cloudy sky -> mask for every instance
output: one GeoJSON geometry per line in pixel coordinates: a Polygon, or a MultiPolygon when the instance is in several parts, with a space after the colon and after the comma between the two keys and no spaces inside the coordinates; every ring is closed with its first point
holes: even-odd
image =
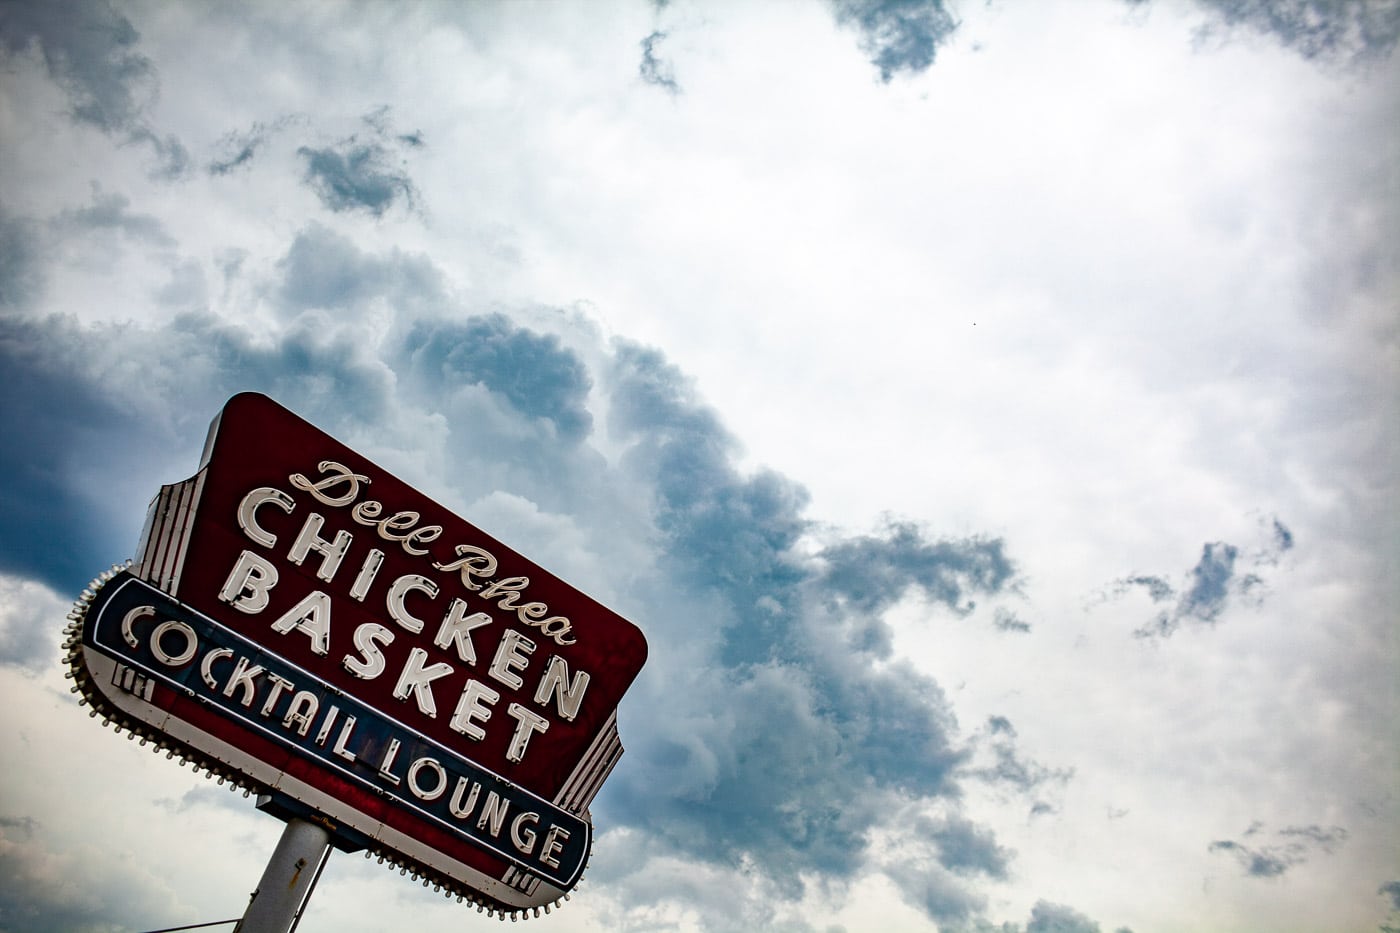
{"type": "MultiPolygon", "coordinates": [[[[235,391],[264,391],[640,625],[652,657],[619,711],[626,756],[592,808],[597,836],[590,868],[569,904],[529,924],[542,931],[1373,931],[1400,926],[1400,517],[1396,496],[1400,439],[1400,7],[1392,0],[1110,0],[201,4],[7,1],[0,5],[0,845],[0,930],[143,930],[238,917],[282,828],[243,799],[104,729],[70,695],[57,644],[69,606],[91,578],[133,554],[149,497],[195,470],[208,421],[235,391]]],[[[460,930],[495,924],[357,856],[337,853],[311,903],[302,931],[460,930]]]]}

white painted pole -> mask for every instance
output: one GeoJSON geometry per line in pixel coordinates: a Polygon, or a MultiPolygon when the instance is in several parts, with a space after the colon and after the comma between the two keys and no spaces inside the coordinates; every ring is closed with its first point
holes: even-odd
{"type": "Polygon", "coordinates": [[[330,834],[324,827],[296,818],[289,820],[246,910],[234,933],[289,933],[309,895],[332,843],[330,834]]]}

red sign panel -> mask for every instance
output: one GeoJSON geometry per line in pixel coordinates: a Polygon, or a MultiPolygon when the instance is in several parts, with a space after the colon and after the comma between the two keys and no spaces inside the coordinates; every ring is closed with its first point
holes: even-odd
{"type": "Polygon", "coordinates": [[[445,889],[507,914],[551,904],[578,882],[591,848],[590,802],[621,754],[615,707],[646,659],[646,642],[638,628],[264,396],[246,393],[231,399],[211,429],[200,471],[188,481],[164,488],[152,507],[135,564],[86,596],[71,659],[87,698],[107,716],[214,771],[333,825],[344,842],[365,846],[445,889]]]}

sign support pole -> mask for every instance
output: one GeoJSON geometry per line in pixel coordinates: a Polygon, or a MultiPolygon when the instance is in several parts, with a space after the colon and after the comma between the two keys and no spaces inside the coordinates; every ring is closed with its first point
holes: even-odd
{"type": "Polygon", "coordinates": [[[329,854],[331,835],[324,827],[294,817],[287,822],[283,833],[252,896],[246,911],[233,933],[288,933],[293,929],[329,854]]]}

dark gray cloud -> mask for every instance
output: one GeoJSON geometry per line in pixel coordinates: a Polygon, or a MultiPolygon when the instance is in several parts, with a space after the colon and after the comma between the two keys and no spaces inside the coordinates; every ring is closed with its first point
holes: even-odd
{"type": "Polygon", "coordinates": [[[256,121],[246,132],[231,132],[222,137],[217,145],[223,155],[208,163],[207,170],[210,175],[221,176],[249,166],[258,150],[268,142],[272,132],[265,124],[256,121]]]}
{"type": "Polygon", "coordinates": [[[722,716],[723,725],[693,738],[649,736],[643,766],[624,787],[630,816],[613,815],[663,840],[688,857],[736,868],[747,860],[759,865],[791,896],[802,890],[801,876],[814,872],[848,878],[864,863],[864,837],[876,818],[874,788],[864,787],[867,779],[856,742],[848,738],[835,718],[817,712],[825,703],[838,703],[821,695],[810,678],[793,668],[773,666],[747,672],[731,680],[727,693],[707,690],[706,701],[723,704],[712,711],[722,716]],[[721,765],[702,792],[678,798],[661,785],[644,789],[638,785],[673,776],[693,787],[694,778],[684,772],[715,755],[721,765]],[[849,762],[849,767],[833,766],[833,761],[849,762]]]}
{"type": "MultiPolygon", "coordinates": [[[[893,796],[955,798],[955,770],[964,757],[956,746],[955,729],[937,684],[900,662],[875,670],[829,649],[849,643],[840,594],[826,583],[826,568],[798,554],[797,541],[806,530],[806,491],[774,474],[741,475],[735,468],[735,444],[710,410],[696,401],[685,378],[653,350],[625,344],[617,346],[610,388],[609,428],[616,440],[630,445],[623,462],[644,488],[651,489],[662,554],[675,582],[711,608],[722,631],[717,648],[727,673],[696,696],[709,715],[684,742],[663,735],[686,734],[686,723],[657,721],[655,734],[623,788],[632,814],[616,814],[621,821],[635,821],[704,859],[727,864],[747,855],[789,885],[810,871],[846,878],[865,860],[865,838],[893,796]],[[694,787],[683,800],[656,790],[668,786],[694,787]],[[707,768],[707,782],[694,788],[696,768],[707,768]],[[712,716],[728,725],[715,731],[712,716]]],[[[954,884],[937,908],[963,915],[967,894],[954,884]]],[[[966,585],[980,592],[980,576],[966,585]]],[[[906,544],[926,544],[910,534],[906,544]]]]}
{"type": "Polygon", "coordinates": [[[245,390],[260,391],[272,396],[329,431],[356,432],[385,421],[391,410],[392,375],[352,331],[328,330],[315,320],[295,323],[271,340],[210,314],[189,313],[177,317],[157,334],[133,334],[133,339],[152,339],[162,344],[152,365],[166,366],[171,373],[160,402],[191,407],[188,416],[195,424],[212,416],[229,396],[245,390]],[[177,394],[194,388],[199,392],[194,398],[177,394]]]}
{"type": "Polygon", "coordinates": [[[470,317],[461,322],[415,323],[403,343],[409,373],[440,391],[448,391],[465,384],[480,384],[506,398],[515,409],[526,416],[543,419],[552,424],[562,440],[579,441],[592,431],[592,418],[586,406],[592,381],[582,361],[557,338],[519,327],[502,314],[470,317]]]}
{"type": "Polygon", "coordinates": [[[81,326],[62,317],[28,321],[0,315],[0,435],[7,439],[0,447],[0,505],[7,517],[7,532],[0,540],[0,569],[40,580],[62,592],[75,592],[106,567],[131,555],[147,501],[158,489],[139,485],[152,474],[171,479],[169,463],[196,464],[205,424],[227,397],[246,388],[267,392],[331,429],[383,417],[390,378],[382,368],[364,360],[354,340],[323,337],[314,327],[290,329],[270,345],[211,316],[187,313],[156,332],[136,325],[81,326]]]}
{"type": "Polygon", "coordinates": [[[1014,613],[1004,608],[998,608],[994,614],[994,626],[1001,631],[1025,634],[1031,632],[1031,625],[1021,619],[1014,613]]]}
{"type": "Polygon", "coordinates": [[[137,213],[130,210],[130,200],[125,195],[104,192],[94,184],[92,204],[86,207],[64,210],[49,223],[60,237],[78,233],[96,232],[115,233],[131,241],[163,249],[173,249],[176,244],[161,221],[152,215],[137,213]]]}
{"type": "Polygon", "coordinates": [[[674,95],[680,92],[680,87],[676,80],[673,67],[670,62],[659,57],[656,49],[667,36],[667,32],[656,30],[641,41],[642,57],[639,67],[639,75],[644,82],[661,88],[674,95]]]}
{"type": "Polygon", "coordinates": [[[394,163],[394,156],[390,149],[376,141],[363,142],[352,139],[336,146],[317,148],[303,146],[296,151],[306,163],[305,180],[327,208],[335,212],[364,211],[376,217],[381,216],[398,202],[412,209],[417,199],[416,189],[403,167],[394,163]]]}
{"type": "MultiPolygon", "coordinates": [[[[920,817],[912,822],[910,836],[917,844],[902,846],[886,871],[907,901],[919,907],[942,928],[974,931],[981,933],[1021,933],[1022,926],[1009,923],[994,926],[981,917],[985,900],[971,888],[959,882],[961,878],[976,877],[1002,881],[1008,877],[1012,853],[998,844],[990,832],[961,817],[936,818],[920,817]]],[[[1098,931],[1099,925],[1070,908],[1041,901],[1034,906],[1026,931],[1098,931]]]]}
{"type": "MultiPolygon", "coordinates": [[[[1388,881],[1381,885],[1375,893],[1390,901],[1390,912],[1393,920],[1396,913],[1400,913],[1400,881],[1388,881]]],[[[1380,926],[1380,933],[1400,933],[1400,927],[1392,926],[1383,922],[1380,926]]]]}
{"type": "Polygon", "coordinates": [[[442,273],[427,258],[395,249],[381,256],[369,254],[359,249],[347,238],[320,224],[312,223],[298,233],[278,266],[283,278],[275,291],[279,304],[284,310],[295,313],[315,309],[333,310],[341,314],[361,309],[373,299],[384,299],[394,310],[418,312],[441,306],[447,301],[442,273]]]}
{"type": "Polygon", "coordinates": [[[1325,828],[1313,824],[1311,825],[1285,828],[1279,831],[1278,835],[1290,844],[1319,849],[1329,854],[1349,836],[1346,830],[1336,826],[1325,828]]]}
{"type": "MultiPolygon", "coordinates": [[[[1096,921],[1071,907],[1042,900],[1033,905],[1028,923],[1024,927],[1010,922],[994,926],[981,920],[970,928],[978,933],[1100,933],[1101,927],[1096,921]]],[[[1129,928],[1120,927],[1114,933],[1133,933],[1129,928]]]]}
{"type": "Polygon", "coordinates": [[[137,50],[140,37],[132,23],[109,3],[74,0],[12,0],[0,6],[0,36],[8,53],[23,52],[32,42],[38,45],[51,78],[65,90],[73,108],[72,117],[112,135],[137,125],[155,91],[156,75],[152,62],[137,50]]]}
{"type": "Polygon", "coordinates": [[[130,131],[127,138],[127,143],[149,146],[156,158],[156,165],[150,171],[151,176],[169,181],[175,181],[187,175],[192,161],[189,152],[180,140],[172,134],[161,136],[146,126],[140,126],[130,131]]]}
{"type": "Polygon", "coordinates": [[[949,870],[961,874],[981,874],[1000,881],[1007,878],[1012,853],[998,844],[993,833],[961,817],[955,816],[937,820],[924,819],[919,822],[919,833],[932,841],[938,850],[940,864],[949,870]]]}
{"type": "Polygon", "coordinates": [[[676,574],[690,586],[725,601],[733,616],[725,631],[724,656],[726,663],[762,663],[783,655],[798,638],[791,591],[806,579],[808,571],[795,560],[794,545],[808,526],[801,513],[808,499],[805,489],[770,471],[741,477],[732,465],[737,446],[712,410],[695,401],[688,381],[656,351],[621,341],[617,346],[608,427],[613,438],[628,444],[626,467],[653,490],[656,526],[663,536],[663,553],[676,574]]]}
{"type": "Polygon", "coordinates": [[[73,592],[111,564],[126,557],[133,542],[112,541],[112,529],[99,527],[92,520],[92,506],[102,490],[81,488],[84,458],[106,462],[114,469],[133,465],[111,445],[116,436],[127,430],[134,437],[148,436],[142,426],[116,399],[81,376],[88,364],[83,351],[97,352],[96,340],[69,321],[33,322],[0,315],[0,435],[6,439],[0,446],[0,509],[6,516],[6,534],[0,537],[0,570],[35,578],[57,588],[73,592]]]}
{"type": "Polygon", "coordinates": [[[1400,5],[1369,0],[1196,0],[1197,5],[1208,11],[1212,22],[1202,30],[1206,35],[1243,29],[1267,36],[1308,60],[1336,62],[1356,62],[1389,56],[1400,39],[1400,5]]]}
{"type": "Polygon", "coordinates": [[[1230,591],[1231,583],[1235,576],[1235,564],[1238,553],[1237,547],[1221,542],[1205,543],[1200,560],[1190,572],[1188,587],[1178,604],[1177,617],[1189,617],[1204,622],[1215,622],[1223,610],[1230,591]]]}
{"type": "Polygon", "coordinates": [[[1248,874],[1255,877],[1275,877],[1284,873],[1294,862],[1280,854],[1266,850],[1252,849],[1234,840],[1219,840],[1211,843],[1207,850],[1214,852],[1226,852],[1235,855],[1248,874]]]}
{"type": "Polygon", "coordinates": [[[1010,720],[1002,716],[990,716],[979,742],[979,752],[972,765],[967,768],[968,775],[993,785],[1003,785],[1025,794],[1030,794],[1048,783],[1063,785],[1073,777],[1073,770],[1051,768],[1022,756],[1016,746],[1017,733],[1010,720]]]}
{"type": "Polygon", "coordinates": [[[1169,637],[1185,623],[1215,625],[1235,600],[1258,605],[1269,588],[1264,572],[1278,567],[1283,556],[1295,546],[1294,533],[1276,517],[1259,523],[1265,543],[1247,555],[1235,545],[1221,541],[1205,543],[1196,564],[1186,572],[1179,588],[1160,575],[1135,574],[1117,579],[1098,595],[1098,601],[1113,601],[1133,591],[1143,592],[1155,604],[1175,602],[1133,633],[1140,638],[1169,637]]]}
{"type": "Polygon", "coordinates": [[[957,929],[964,928],[969,919],[985,907],[985,898],[975,893],[952,876],[935,868],[916,861],[910,861],[900,865],[891,866],[887,872],[907,902],[920,909],[942,928],[946,926],[957,929]]]}
{"type": "Polygon", "coordinates": [[[1271,518],[1270,522],[1271,540],[1260,555],[1260,562],[1276,566],[1285,553],[1292,550],[1295,544],[1294,536],[1291,530],[1276,518],[1271,518]]]}
{"type": "Polygon", "coordinates": [[[1135,587],[1145,590],[1150,599],[1154,602],[1163,602],[1174,598],[1176,594],[1174,587],[1167,581],[1161,577],[1141,575],[1137,575],[1124,578],[1117,583],[1124,590],[1135,587]]]}
{"type": "Polygon", "coordinates": [[[1067,906],[1041,901],[1033,906],[1030,920],[1026,927],[1025,933],[1099,933],[1100,928],[1099,924],[1083,914],[1067,906]]]}
{"type": "Polygon", "coordinates": [[[361,118],[363,123],[370,128],[376,139],[387,144],[396,145],[415,150],[424,149],[427,145],[426,138],[421,129],[406,133],[396,133],[392,127],[392,109],[390,105],[384,104],[368,112],[361,118]]]}
{"type": "Polygon", "coordinates": [[[64,90],[71,107],[71,117],[127,144],[150,146],[158,161],[154,174],[171,179],[184,175],[189,163],[189,153],[175,136],[160,136],[147,124],[146,113],[159,90],[156,70],[150,59],[138,50],[140,36],[132,22],[103,0],[11,0],[0,5],[0,44],[9,55],[24,53],[32,44],[41,52],[49,77],[64,90]]]}
{"type": "Polygon", "coordinates": [[[217,176],[226,175],[249,165],[258,148],[266,141],[263,137],[251,134],[240,138],[225,138],[224,148],[231,150],[224,158],[212,160],[207,166],[208,174],[217,176]]]}
{"type": "Polygon", "coordinates": [[[1168,638],[1178,629],[1178,621],[1172,614],[1163,612],[1150,621],[1137,628],[1133,633],[1134,637],[1145,639],[1156,638],[1168,638]]]}
{"type": "Polygon", "coordinates": [[[942,0],[833,0],[838,22],[859,31],[861,47],[879,71],[882,82],[888,83],[900,72],[917,74],[927,70],[934,62],[938,49],[947,42],[959,27],[959,23],[942,0]]]}
{"type": "Polygon", "coordinates": [[[1330,854],[1349,837],[1345,829],[1336,826],[1325,828],[1315,825],[1288,827],[1276,832],[1272,843],[1261,844],[1254,842],[1254,837],[1260,835],[1264,827],[1256,822],[1242,836],[1251,840],[1249,844],[1236,840],[1215,840],[1208,847],[1208,851],[1225,853],[1233,856],[1249,876],[1261,878],[1279,877],[1295,866],[1305,862],[1316,853],[1330,854]]]}
{"type": "Polygon", "coordinates": [[[171,269],[169,281],[155,292],[155,298],[163,307],[183,311],[196,311],[207,306],[208,298],[208,289],[203,267],[195,260],[182,260],[171,269]]]}
{"type": "Polygon", "coordinates": [[[589,869],[590,880],[604,883],[611,897],[591,901],[603,928],[621,933],[650,933],[662,929],[674,929],[676,925],[660,918],[679,909],[694,915],[702,929],[719,933],[747,933],[758,930],[780,933],[846,933],[841,926],[814,927],[785,911],[781,892],[765,882],[761,873],[750,872],[737,882],[732,874],[712,867],[677,861],[640,833],[624,830],[613,835],[622,837],[622,843],[608,860],[596,859],[589,869]],[[665,904],[665,910],[635,909],[637,904],[665,904]]]}
{"type": "MultiPolygon", "coordinates": [[[[686,685],[699,720],[647,719],[633,727],[643,746],[620,785],[628,809],[608,817],[644,828],[706,862],[760,864],[789,887],[813,872],[848,879],[868,858],[866,839],[894,799],[957,800],[957,775],[967,759],[938,684],[899,661],[872,666],[849,633],[863,630],[852,622],[886,607],[905,589],[918,585],[939,601],[961,608],[969,597],[1005,589],[1013,577],[1003,550],[982,542],[930,543],[911,525],[893,523],[884,535],[833,542],[819,561],[803,556],[796,544],[807,530],[805,490],[774,473],[739,474],[734,443],[712,411],[695,399],[688,381],[655,351],[621,342],[609,380],[609,433],[628,448],[622,462],[639,487],[650,490],[664,564],[682,603],[700,605],[721,634],[714,648],[723,667],[716,681],[686,685]],[[880,586],[859,580],[852,566],[868,560],[880,586]]],[[[935,883],[904,879],[908,897],[935,917],[963,917],[977,903],[963,884],[951,875],[935,883]]],[[[944,824],[949,860],[974,864],[973,844],[980,843],[983,866],[996,865],[986,839],[956,821],[944,824]]],[[[645,707],[664,708],[664,691],[645,707]]],[[[665,666],[666,655],[653,653],[653,665],[665,666]]]]}
{"type": "Polygon", "coordinates": [[[45,282],[40,226],[29,218],[14,216],[0,206],[0,308],[22,308],[33,302],[42,292],[45,282]]]}
{"type": "Polygon", "coordinates": [[[842,541],[825,549],[822,555],[828,566],[825,577],[826,586],[858,612],[879,613],[898,601],[911,589],[959,614],[966,615],[977,607],[970,594],[1003,592],[1017,576],[1015,567],[1008,557],[1001,539],[926,540],[920,530],[908,522],[889,522],[882,535],[861,537],[842,541]]]}
{"type": "MultiPolygon", "coordinates": [[[[1185,619],[1213,625],[1224,610],[1232,592],[1244,592],[1255,587],[1260,579],[1254,575],[1242,578],[1236,578],[1235,565],[1239,552],[1235,546],[1220,542],[1204,544],[1200,561],[1188,572],[1186,587],[1173,610],[1161,613],[1151,622],[1134,632],[1139,637],[1170,637],[1185,619]]],[[[1154,602],[1171,598],[1175,591],[1159,577],[1128,577],[1128,582],[1146,586],[1154,602]]]]}

